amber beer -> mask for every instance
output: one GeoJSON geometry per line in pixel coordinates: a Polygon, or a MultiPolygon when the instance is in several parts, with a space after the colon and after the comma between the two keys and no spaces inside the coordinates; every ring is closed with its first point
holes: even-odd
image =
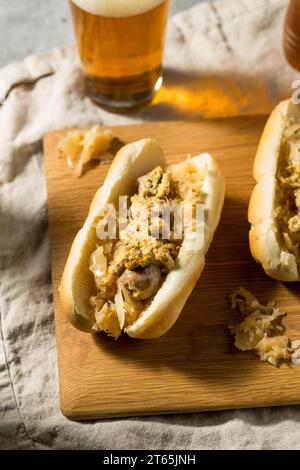
{"type": "Polygon", "coordinates": [[[71,9],[79,52],[86,78],[89,94],[100,104],[112,108],[126,109],[134,107],[151,99],[161,84],[162,64],[164,41],[169,5],[169,0],[70,0],[71,9]]]}

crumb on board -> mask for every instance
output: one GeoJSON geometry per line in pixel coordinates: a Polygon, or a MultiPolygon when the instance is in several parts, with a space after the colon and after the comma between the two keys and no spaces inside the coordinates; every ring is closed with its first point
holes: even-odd
{"type": "Polygon", "coordinates": [[[239,323],[229,327],[230,332],[234,337],[234,344],[236,348],[242,351],[253,351],[260,357],[261,361],[269,363],[277,367],[283,362],[296,364],[293,346],[289,338],[285,333],[285,327],[282,323],[283,318],[288,314],[278,309],[274,301],[270,301],[265,305],[261,304],[251,293],[241,287],[230,296],[231,304],[231,309],[239,312],[241,319],[239,323]]]}
{"type": "Polygon", "coordinates": [[[106,162],[111,160],[117,151],[124,144],[115,137],[110,129],[103,129],[100,125],[96,125],[88,130],[74,129],[76,130],[70,130],[67,134],[58,144],[57,150],[59,158],[63,158],[67,163],[69,167],[73,169],[75,173],[78,177],[83,175],[92,161],[100,163],[102,161],[106,162]]]}

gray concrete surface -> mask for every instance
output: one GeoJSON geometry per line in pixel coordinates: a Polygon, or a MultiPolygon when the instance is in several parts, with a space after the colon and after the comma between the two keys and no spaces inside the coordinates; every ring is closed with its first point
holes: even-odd
{"type": "MultiPolygon", "coordinates": [[[[68,4],[67,0],[0,0],[0,66],[19,60],[29,54],[47,51],[55,47],[67,46],[74,42],[73,32],[68,9],[68,4]]],[[[176,12],[184,9],[203,0],[173,0],[172,5],[172,15],[176,12]]]]}

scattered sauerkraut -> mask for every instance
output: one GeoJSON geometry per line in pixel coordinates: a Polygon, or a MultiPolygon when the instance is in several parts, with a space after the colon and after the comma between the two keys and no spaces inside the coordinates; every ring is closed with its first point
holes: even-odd
{"type": "Polygon", "coordinates": [[[88,164],[93,160],[110,161],[114,151],[112,145],[114,138],[112,131],[108,129],[103,129],[101,126],[97,125],[88,130],[72,130],[58,143],[58,155],[66,160],[69,167],[72,168],[77,176],[82,176],[88,164]]]}
{"type": "Polygon", "coordinates": [[[250,292],[241,287],[230,296],[232,309],[237,309],[241,317],[240,323],[229,327],[231,333],[235,338],[234,344],[239,350],[246,351],[253,351],[260,357],[261,361],[277,366],[282,362],[291,362],[292,352],[291,341],[285,334],[285,328],[282,321],[286,314],[278,309],[274,301],[270,301],[265,305],[261,304],[250,292]]]}

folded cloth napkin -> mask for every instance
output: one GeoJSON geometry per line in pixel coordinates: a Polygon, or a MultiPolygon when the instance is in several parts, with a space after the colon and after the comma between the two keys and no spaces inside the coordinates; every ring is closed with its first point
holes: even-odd
{"type": "Polygon", "coordinates": [[[286,0],[224,0],[199,4],[173,17],[169,25],[165,65],[165,84],[151,107],[127,116],[118,116],[102,110],[94,105],[86,95],[75,49],[59,50],[39,57],[32,56],[17,64],[9,65],[0,71],[0,202],[1,219],[0,240],[0,311],[1,315],[0,358],[0,448],[68,449],[184,449],[227,448],[242,449],[299,448],[300,436],[300,411],[297,407],[188,414],[168,416],[107,420],[82,424],[67,420],[60,412],[59,405],[51,287],[49,243],[47,227],[46,193],[43,169],[42,138],[46,132],[60,127],[87,126],[97,123],[117,124],[137,122],[145,120],[184,118],[190,119],[267,112],[281,99],[291,95],[291,83],[298,76],[286,63],[283,57],[281,39],[286,0]]]}

